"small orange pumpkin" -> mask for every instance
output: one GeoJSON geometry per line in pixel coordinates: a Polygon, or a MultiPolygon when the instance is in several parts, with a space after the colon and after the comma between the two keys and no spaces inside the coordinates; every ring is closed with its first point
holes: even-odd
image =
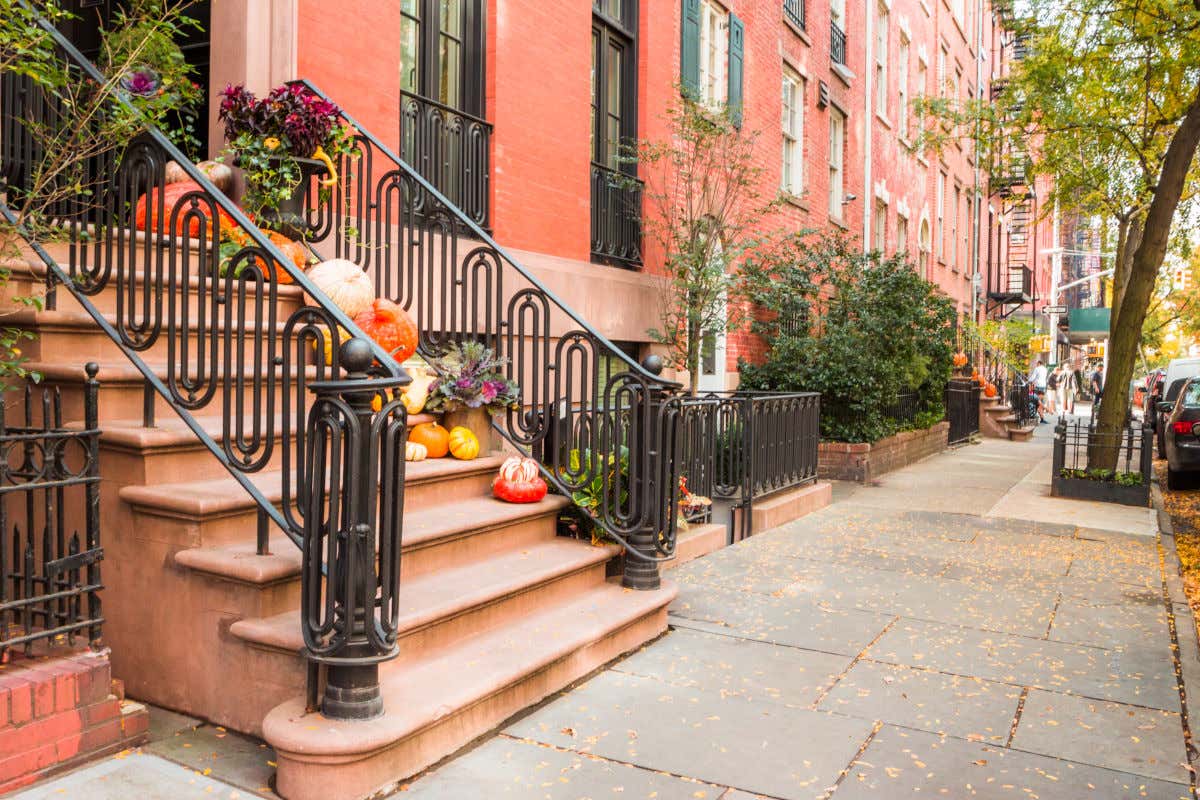
{"type": "Polygon", "coordinates": [[[984,395],[988,398],[994,398],[998,395],[997,387],[993,383],[989,382],[984,385],[984,395]]]}
{"type": "Polygon", "coordinates": [[[960,351],[954,354],[953,359],[953,366],[957,368],[965,366],[968,362],[968,358],[964,352],[960,351]]]}
{"type": "Polygon", "coordinates": [[[443,458],[449,453],[449,431],[435,422],[417,424],[409,433],[408,440],[426,446],[428,458],[443,458]]]}

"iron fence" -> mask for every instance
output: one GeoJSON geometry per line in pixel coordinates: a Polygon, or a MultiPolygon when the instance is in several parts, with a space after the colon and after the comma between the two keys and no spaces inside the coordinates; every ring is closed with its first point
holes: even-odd
{"type": "Polygon", "coordinates": [[[973,380],[953,379],[946,384],[945,395],[946,417],[949,423],[948,440],[949,444],[957,444],[968,440],[979,433],[980,389],[973,380]]]}
{"type": "Polygon", "coordinates": [[[846,61],[846,33],[835,22],[831,21],[830,26],[830,53],[831,61],[836,64],[845,65],[846,61]]]}
{"type": "Polygon", "coordinates": [[[896,395],[893,401],[887,405],[884,411],[885,416],[897,422],[903,427],[912,424],[922,409],[920,394],[916,392],[903,392],[896,395]]]}
{"type": "MultiPolygon", "coordinates": [[[[484,229],[490,229],[490,143],[493,127],[491,123],[433,100],[401,90],[400,157],[474,222],[484,229]]],[[[433,198],[418,190],[411,196],[416,213],[433,212],[438,204],[433,198]]]]}
{"type": "Polygon", "coordinates": [[[57,390],[24,390],[24,427],[7,425],[4,407],[0,403],[0,664],[10,648],[22,647],[29,655],[38,641],[74,643],[81,637],[94,645],[99,643],[103,619],[99,594],[102,587],[99,563],[104,557],[99,538],[98,399],[97,365],[89,362],[84,400],[85,418],[83,429],[63,428],[60,395],[57,390]],[[41,425],[34,424],[40,408],[41,425]]]}
{"type": "Polygon", "coordinates": [[[596,260],[626,267],[636,267],[642,264],[641,243],[642,194],[643,184],[640,180],[593,162],[591,168],[591,256],[596,260]]]}
{"type": "Polygon", "coordinates": [[[1055,428],[1051,482],[1053,495],[1117,502],[1144,506],[1148,504],[1153,465],[1153,429],[1129,416],[1120,430],[1103,432],[1094,427],[1089,420],[1068,421],[1061,416],[1055,428]]]}

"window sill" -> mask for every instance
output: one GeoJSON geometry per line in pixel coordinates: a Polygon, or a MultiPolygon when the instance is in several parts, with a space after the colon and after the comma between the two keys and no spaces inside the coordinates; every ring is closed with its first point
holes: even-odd
{"type": "Polygon", "coordinates": [[[886,115],[882,112],[877,111],[876,114],[877,121],[883,124],[887,129],[891,130],[893,126],[891,122],[886,115]]]}
{"type": "Polygon", "coordinates": [[[781,192],[781,197],[786,203],[795,207],[807,213],[811,211],[811,210],[807,203],[799,196],[783,189],[781,192]]]}
{"type": "Polygon", "coordinates": [[[855,74],[844,65],[833,62],[831,65],[831,71],[843,82],[845,86],[849,88],[853,79],[855,78],[855,74]]]}
{"type": "Polygon", "coordinates": [[[845,222],[843,218],[837,216],[829,215],[829,221],[838,227],[846,231],[849,231],[849,225],[845,222]]]}
{"type": "Polygon", "coordinates": [[[805,30],[790,20],[785,14],[783,18],[785,25],[805,44],[810,47],[812,46],[811,40],[805,30]]]}

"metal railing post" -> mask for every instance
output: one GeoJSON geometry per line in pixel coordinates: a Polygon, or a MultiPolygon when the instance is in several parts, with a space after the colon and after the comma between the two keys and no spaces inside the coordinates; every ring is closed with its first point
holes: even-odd
{"type": "MultiPolygon", "coordinates": [[[[654,558],[658,549],[657,542],[662,527],[672,523],[663,513],[673,513],[675,509],[662,509],[662,505],[669,503],[674,494],[669,487],[663,485],[664,477],[672,472],[664,468],[663,459],[667,457],[666,446],[668,437],[664,437],[661,428],[661,412],[666,393],[661,386],[648,385],[639,401],[646,404],[645,409],[631,409],[630,419],[641,420],[634,433],[636,438],[632,445],[641,452],[644,463],[640,480],[648,482],[645,487],[629,486],[629,492],[639,493],[655,506],[646,510],[645,523],[629,537],[630,548],[637,553],[627,552],[625,556],[622,583],[623,587],[639,590],[655,590],[661,587],[659,564],[654,558]]],[[[649,355],[642,364],[648,371],[657,375],[664,368],[661,358],[649,355]]]]}

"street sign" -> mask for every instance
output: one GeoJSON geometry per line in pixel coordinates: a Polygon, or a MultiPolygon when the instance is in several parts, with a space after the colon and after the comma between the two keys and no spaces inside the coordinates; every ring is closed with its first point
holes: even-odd
{"type": "Polygon", "coordinates": [[[1068,309],[1065,305],[1056,305],[1054,306],[1045,306],[1041,309],[1041,313],[1048,315],[1061,315],[1066,314],[1068,309]]]}

